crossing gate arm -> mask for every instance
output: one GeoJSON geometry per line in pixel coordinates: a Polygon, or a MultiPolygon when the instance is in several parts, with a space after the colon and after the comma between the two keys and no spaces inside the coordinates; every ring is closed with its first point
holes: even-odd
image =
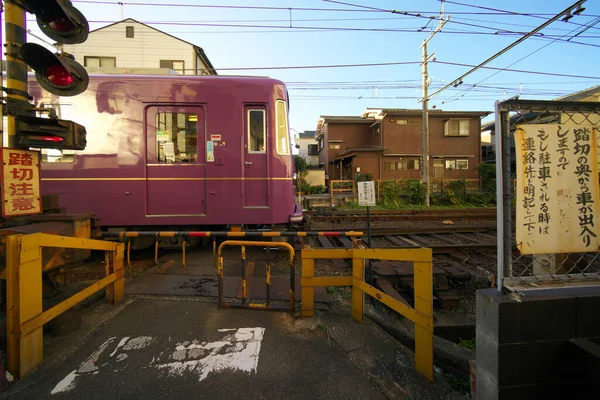
{"type": "Polygon", "coordinates": [[[7,320],[8,370],[17,377],[24,376],[43,361],[43,325],[50,321],[95,293],[106,288],[106,299],[108,303],[117,304],[122,301],[124,294],[124,244],[89,239],[68,237],[39,233],[27,235],[14,235],[7,237],[6,255],[7,285],[7,320]],[[42,247],[55,247],[98,250],[105,251],[105,277],[48,310],[43,311],[42,294],[42,275],[44,271],[42,265],[42,247]]]}
{"type": "Polygon", "coordinates": [[[364,294],[371,296],[410,320],[415,324],[415,364],[417,371],[433,382],[433,287],[432,264],[432,250],[428,248],[419,249],[305,249],[301,251],[302,267],[301,289],[302,294],[301,317],[310,317],[314,316],[314,288],[318,286],[352,286],[352,317],[362,323],[364,307],[364,294]],[[376,259],[414,262],[414,308],[407,306],[374,287],[366,283],[364,279],[365,269],[365,260],[376,259]],[[330,259],[339,258],[352,259],[352,276],[334,277],[314,277],[314,259],[330,259]]]}
{"type": "Polygon", "coordinates": [[[245,241],[229,240],[220,244],[218,248],[217,255],[218,289],[219,308],[240,308],[270,310],[287,310],[293,313],[295,298],[295,271],[294,260],[295,252],[293,248],[289,243],[283,242],[251,241],[245,241]],[[270,294],[271,276],[269,259],[270,247],[281,247],[287,249],[289,253],[290,281],[290,302],[287,308],[270,305],[270,294]],[[266,274],[266,304],[248,302],[246,271],[246,247],[267,247],[266,274]],[[225,246],[240,246],[242,259],[242,296],[241,303],[227,303],[224,299],[224,277],[223,273],[224,263],[222,251],[225,246]]]}

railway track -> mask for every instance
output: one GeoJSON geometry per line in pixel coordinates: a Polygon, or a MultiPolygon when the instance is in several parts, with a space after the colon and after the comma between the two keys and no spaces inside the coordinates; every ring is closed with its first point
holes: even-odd
{"type": "MultiPolygon", "coordinates": [[[[451,209],[429,210],[375,210],[370,212],[371,221],[419,221],[442,220],[496,220],[496,208],[475,208],[473,209],[451,209]]],[[[343,221],[347,222],[366,221],[367,219],[366,211],[362,210],[341,210],[337,211],[305,211],[305,218],[311,222],[318,223],[337,223],[343,221]]]]}
{"type": "MultiPolygon", "coordinates": [[[[475,227],[451,228],[443,228],[437,229],[428,227],[418,228],[380,228],[372,229],[372,234],[373,247],[398,248],[417,248],[424,247],[431,248],[434,254],[446,254],[461,250],[473,252],[496,252],[496,231],[488,226],[473,226],[475,227]]],[[[327,238],[323,237],[318,239],[322,247],[335,248],[335,247],[348,248],[352,247],[351,239],[344,238],[327,238]]],[[[368,240],[363,236],[363,241],[368,240]]]]}
{"type": "MultiPolygon", "coordinates": [[[[496,250],[496,230],[488,226],[484,226],[464,228],[449,227],[441,230],[429,227],[400,229],[396,228],[385,228],[377,229],[373,237],[372,247],[381,248],[401,248],[405,249],[425,247],[431,248],[433,253],[434,306],[440,309],[455,309],[462,306],[460,293],[456,291],[451,283],[459,281],[465,282],[470,280],[475,269],[479,268],[478,261],[472,259],[482,258],[494,262],[496,250]],[[478,253],[478,257],[472,255],[478,253]]],[[[384,260],[372,260],[372,265],[374,282],[383,292],[410,306],[414,293],[413,281],[414,273],[412,262],[392,262],[384,260]]],[[[349,238],[317,237],[320,246],[326,248],[350,248],[354,245],[349,238]]],[[[332,259],[334,266],[339,269],[351,269],[349,260],[332,259]]]]}

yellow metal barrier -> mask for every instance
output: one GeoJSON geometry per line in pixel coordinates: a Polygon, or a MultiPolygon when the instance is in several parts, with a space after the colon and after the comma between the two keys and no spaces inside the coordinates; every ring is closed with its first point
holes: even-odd
{"type": "Polygon", "coordinates": [[[17,377],[24,376],[43,361],[43,325],[105,287],[107,303],[117,304],[122,301],[124,294],[124,244],[88,239],[37,233],[29,235],[15,235],[7,237],[7,298],[8,370],[17,377]],[[49,269],[42,266],[42,247],[52,247],[78,249],[101,250],[106,252],[105,261],[106,277],[102,279],[46,311],[43,311],[42,300],[42,273],[49,269]]]}
{"type": "Polygon", "coordinates": [[[302,266],[301,291],[302,295],[301,316],[306,317],[314,315],[314,288],[318,286],[352,286],[352,316],[361,323],[363,319],[364,293],[372,296],[390,308],[414,322],[415,326],[415,358],[416,370],[433,382],[433,290],[432,267],[432,250],[427,248],[419,249],[306,249],[301,251],[302,266]],[[370,285],[364,282],[365,260],[374,259],[414,262],[414,308],[409,307],[370,285]],[[315,259],[330,259],[339,258],[352,259],[352,276],[332,277],[314,277],[314,265],[315,259]]]}
{"type": "Polygon", "coordinates": [[[218,263],[217,267],[218,275],[218,292],[219,308],[242,308],[272,310],[285,310],[281,307],[270,305],[270,296],[271,276],[269,260],[270,247],[282,247],[287,249],[290,255],[290,260],[289,264],[290,270],[290,302],[287,310],[293,313],[295,298],[295,272],[294,259],[295,253],[293,248],[289,243],[283,242],[245,241],[236,241],[230,240],[222,243],[218,248],[218,263]],[[246,246],[263,247],[267,247],[266,276],[266,304],[251,303],[247,303],[248,297],[247,291],[246,268],[247,263],[246,256],[246,246]],[[224,263],[222,251],[225,246],[241,246],[242,268],[241,267],[242,279],[242,293],[241,303],[226,303],[224,300],[224,275],[223,273],[224,263]]]}
{"type": "Polygon", "coordinates": [[[356,202],[356,192],[355,181],[351,180],[330,180],[329,193],[330,191],[330,206],[333,207],[334,205],[334,193],[337,192],[353,192],[353,201],[356,202]],[[345,183],[353,185],[351,188],[344,188],[345,183]],[[343,186],[339,188],[335,187],[335,184],[340,184],[343,186]]]}

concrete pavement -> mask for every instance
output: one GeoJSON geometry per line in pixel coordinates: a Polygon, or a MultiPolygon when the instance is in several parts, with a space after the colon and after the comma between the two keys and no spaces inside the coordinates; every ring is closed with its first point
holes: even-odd
{"type": "Polygon", "coordinates": [[[215,304],[181,299],[146,299],[132,300],[122,311],[96,330],[77,350],[60,365],[43,365],[19,383],[7,394],[9,398],[22,399],[197,399],[227,399],[234,398],[257,399],[320,399],[381,399],[385,397],[375,382],[349,360],[344,351],[333,342],[325,332],[307,321],[295,321],[289,314],[283,313],[240,310],[217,310],[215,304]]]}

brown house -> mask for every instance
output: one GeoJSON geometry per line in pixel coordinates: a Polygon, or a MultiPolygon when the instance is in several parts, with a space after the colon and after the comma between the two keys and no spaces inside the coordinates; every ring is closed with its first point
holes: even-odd
{"type": "MultiPolygon", "coordinates": [[[[402,109],[375,109],[367,108],[360,117],[320,116],[315,136],[319,144],[319,161],[331,179],[352,179],[358,170],[362,174],[369,173],[375,179],[421,178],[422,142],[422,110],[402,109]]],[[[432,178],[463,179],[478,179],[477,168],[481,160],[481,118],[491,113],[480,111],[453,111],[431,110],[429,114],[429,134],[430,174],[432,178]]]]}

